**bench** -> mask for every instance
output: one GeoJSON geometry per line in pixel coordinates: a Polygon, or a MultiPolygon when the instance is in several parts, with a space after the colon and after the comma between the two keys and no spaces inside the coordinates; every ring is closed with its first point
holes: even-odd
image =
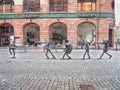
{"type": "Polygon", "coordinates": [[[27,50],[27,46],[21,45],[23,46],[17,46],[16,50],[23,50],[25,53],[27,50]]]}

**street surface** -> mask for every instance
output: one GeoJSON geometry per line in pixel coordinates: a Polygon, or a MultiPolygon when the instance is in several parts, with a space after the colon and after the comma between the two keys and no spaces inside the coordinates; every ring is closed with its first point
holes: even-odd
{"type": "Polygon", "coordinates": [[[101,60],[97,60],[101,54],[103,50],[98,50],[90,49],[90,55],[92,59],[81,60],[84,53],[84,50],[79,49],[73,50],[73,51],[70,56],[73,58],[69,60],[67,59],[62,60],[63,51],[62,49],[58,50],[57,49],[57,54],[53,49],[53,54],[55,55],[57,59],[46,59],[45,54],[41,48],[27,49],[27,52],[22,51],[18,50],[16,52],[16,57],[15,59],[11,59],[9,55],[8,50],[7,48],[0,48],[0,90],[120,90],[120,51],[116,51],[110,50],[109,53],[113,55],[112,59],[107,59],[110,58],[106,55],[105,54],[101,60]]]}

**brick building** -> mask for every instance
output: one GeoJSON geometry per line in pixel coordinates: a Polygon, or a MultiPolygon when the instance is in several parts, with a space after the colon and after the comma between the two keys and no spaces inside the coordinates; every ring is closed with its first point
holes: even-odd
{"type": "Polygon", "coordinates": [[[76,48],[80,43],[82,38],[84,38],[88,40],[91,44],[91,46],[96,46],[96,42],[97,43],[101,42],[103,38],[107,38],[106,37],[110,39],[110,46],[112,46],[114,39],[113,41],[114,35],[114,30],[112,30],[114,25],[114,0],[0,0],[0,46],[8,46],[9,44],[9,36],[11,35],[15,35],[20,37],[21,38],[17,39],[17,44],[25,45],[26,44],[30,41],[34,41],[36,42],[41,41],[45,39],[50,39],[54,42],[57,43],[61,43],[65,39],[69,39],[73,44],[76,48]]]}

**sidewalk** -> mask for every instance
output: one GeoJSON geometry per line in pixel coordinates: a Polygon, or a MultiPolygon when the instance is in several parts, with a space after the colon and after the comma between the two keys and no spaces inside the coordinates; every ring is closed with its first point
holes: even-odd
{"type": "Polygon", "coordinates": [[[108,55],[104,55],[103,59],[101,60],[97,60],[97,58],[101,55],[102,51],[103,50],[93,50],[95,49],[90,50],[91,59],[82,60],[82,55],[83,57],[84,50],[78,49],[73,51],[70,56],[73,58],[70,60],[64,59],[66,60],[58,59],[61,58],[63,54],[63,50],[59,49],[57,53],[54,50],[53,52],[57,59],[49,59],[51,60],[45,59],[45,54],[42,49],[28,49],[27,52],[17,51],[16,55],[16,59],[10,59],[9,52],[8,54],[8,49],[0,49],[0,90],[120,90],[120,51],[114,51],[110,50],[109,53],[113,55],[112,59],[108,59],[108,55]]]}

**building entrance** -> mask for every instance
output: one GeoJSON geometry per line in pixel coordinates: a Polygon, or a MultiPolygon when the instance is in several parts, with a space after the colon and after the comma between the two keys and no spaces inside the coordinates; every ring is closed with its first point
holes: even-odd
{"type": "Polygon", "coordinates": [[[64,39],[67,39],[67,26],[65,24],[58,22],[53,24],[52,24],[49,29],[50,29],[49,35],[50,41],[51,39],[53,43],[56,44],[62,44],[64,39]]]}
{"type": "Polygon", "coordinates": [[[10,36],[13,35],[14,35],[14,30],[12,25],[8,24],[3,24],[5,25],[0,26],[0,46],[6,47],[4,46],[9,46],[10,42],[10,36]]]}
{"type": "Polygon", "coordinates": [[[90,44],[90,46],[95,46],[96,40],[96,28],[94,24],[90,23],[83,23],[79,25],[78,28],[78,39],[77,37],[78,41],[77,39],[78,45],[79,46],[83,45],[82,44],[82,39],[86,39],[90,44]]]}
{"type": "Polygon", "coordinates": [[[27,45],[25,44],[34,45],[32,44],[36,43],[40,41],[40,29],[38,25],[34,24],[31,23],[31,24],[26,25],[24,29],[24,44],[27,45]]]}

